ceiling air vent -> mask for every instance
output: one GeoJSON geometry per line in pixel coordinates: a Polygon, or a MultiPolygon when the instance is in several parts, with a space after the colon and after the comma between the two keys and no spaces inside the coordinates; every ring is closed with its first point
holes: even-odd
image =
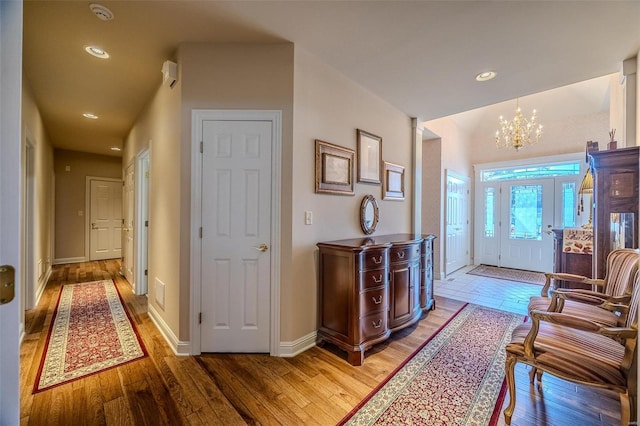
{"type": "Polygon", "coordinates": [[[107,8],[106,7],[99,4],[90,4],[90,8],[93,13],[100,19],[104,21],[108,21],[113,19],[114,18],[114,14],[107,8]]]}

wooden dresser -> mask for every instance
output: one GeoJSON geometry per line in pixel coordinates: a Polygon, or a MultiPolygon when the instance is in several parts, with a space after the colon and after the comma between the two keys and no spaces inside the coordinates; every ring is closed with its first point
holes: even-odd
{"type": "Polygon", "coordinates": [[[408,326],[419,320],[423,312],[435,308],[433,291],[433,235],[394,234],[373,237],[324,242],[319,243],[319,276],[318,345],[329,342],[348,352],[348,362],[353,365],[362,365],[364,352],[373,345],[388,338],[391,333],[408,326]]]}

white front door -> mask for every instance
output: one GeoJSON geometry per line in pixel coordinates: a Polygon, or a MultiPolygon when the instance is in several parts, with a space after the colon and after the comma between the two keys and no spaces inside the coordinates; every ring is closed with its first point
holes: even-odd
{"type": "Polygon", "coordinates": [[[269,249],[271,238],[271,173],[272,121],[203,120],[202,125],[203,144],[202,165],[202,198],[201,301],[201,352],[270,352],[270,253],[269,249]]]}
{"type": "Polygon", "coordinates": [[[553,263],[553,238],[550,231],[554,222],[554,179],[539,179],[522,182],[514,181],[507,183],[503,183],[501,196],[500,259],[499,266],[520,269],[544,272],[552,271],[553,263]]]}
{"type": "Polygon", "coordinates": [[[124,206],[123,210],[124,216],[124,224],[122,236],[123,243],[122,256],[122,271],[126,279],[131,285],[135,285],[134,272],[134,232],[135,228],[134,223],[134,190],[135,186],[134,175],[134,163],[132,162],[127,168],[125,173],[124,190],[124,197],[123,195],[124,206]]]}
{"type": "Polygon", "coordinates": [[[446,210],[446,229],[445,252],[445,276],[469,264],[469,223],[468,219],[469,203],[469,194],[467,182],[461,177],[455,176],[447,171],[446,210]]]}
{"type": "Polygon", "coordinates": [[[90,260],[99,260],[117,258],[121,257],[122,249],[122,224],[123,220],[122,209],[122,181],[118,180],[108,180],[92,179],[90,182],[90,260]]]}

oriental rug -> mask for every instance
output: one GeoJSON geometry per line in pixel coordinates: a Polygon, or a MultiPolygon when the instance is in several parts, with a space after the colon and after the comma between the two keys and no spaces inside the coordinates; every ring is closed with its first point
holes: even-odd
{"type": "Polygon", "coordinates": [[[103,280],[62,286],[52,319],[43,354],[36,378],[33,393],[38,392],[112,368],[147,356],[147,352],[125,307],[116,285],[112,280],[103,280]]]}
{"type": "Polygon", "coordinates": [[[476,275],[504,280],[515,281],[540,285],[544,285],[545,281],[545,277],[544,273],[538,272],[515,269],[491,266],[487,265],[480,265],[466,273],[470,275],[476,275]]]}
{"type": "Polygon", "coordinates": [[[510,341],[512,330],[524,320],[523,316],[480,306],[467,304],[393,372],[342,420],[338,425],[483,425],[495,424],[499,416],[505,390],[504,383],[505,346],[510,341]]]}

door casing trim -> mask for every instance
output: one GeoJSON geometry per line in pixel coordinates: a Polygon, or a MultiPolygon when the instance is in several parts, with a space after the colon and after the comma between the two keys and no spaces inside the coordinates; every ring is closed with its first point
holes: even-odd
{"type": "Polygon", "coordinates": [[[272,122],[272,152],[271,175],[272,188],[271,197],[271,233],[270,320],[270,356],[280,356],[280,259],[281,241],[280,237],[281,191],[282,110],[224,110],[192,109],[191,153],[191,223],[190,234],[191,238],[190,275],[190,327],[191,355],[199,355],[201,351],[201,333],[199,321],[201,288],[201,240],[199,236],[199,231],[202,224],[201,186],[202,172],[202,159],[200,151],[200,144],[203,139],[202,132],[202,121],[207,120],[266,121],[272,122]]]}

